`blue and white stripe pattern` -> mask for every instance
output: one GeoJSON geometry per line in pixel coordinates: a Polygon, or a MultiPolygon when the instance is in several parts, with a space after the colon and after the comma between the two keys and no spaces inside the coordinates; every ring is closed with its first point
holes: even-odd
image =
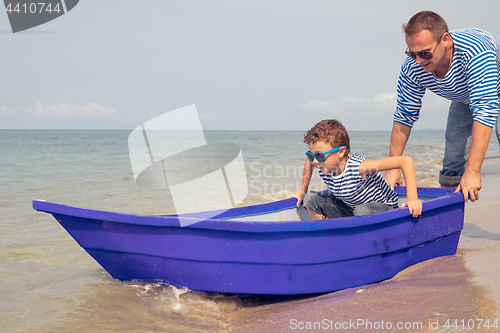
{"type": "Polygon", "coordinates": [[[442,78],[436,78],[434,74],[426,71],[409,56],[402,65],[397,88],[397,106],[394,116],[394,121],[410,127],[418,120],[421,106],[421,100],[425,92],[426,88],[438,95],[447,99],[468,104],[475,120],[486,126],[493,127],[499,112],[499,106],[500,82],[499,78],[500,68],[500,39],[482,30],[470,28],[450,31],[455,48],[451,66],[447,74],[442,78]]]}
{"type": "Polygon", "coordinates": [[[363,179],[359,172],[359,167],[364,158],[357,154],[351,153],[349,158],[342,173],[337,176],[333,176],[331,172],[324,174],[318,169],[320,175],[330,191],[336,198],[340,199],[348,206],[354,209],[358,205],[371,202],[380,202],[397,208],[398,204],[398,196],[391,188],[379,172],[372,173],[363,179]]]}

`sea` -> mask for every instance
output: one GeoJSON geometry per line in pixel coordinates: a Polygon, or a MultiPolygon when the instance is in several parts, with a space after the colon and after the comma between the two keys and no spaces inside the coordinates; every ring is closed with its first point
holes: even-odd
{"type": "MultiPolygon", "coordinates": [[[[123,282],[114,279],[76,243],[51,215],[32,209],[32,200],[38,199],[80,207],[136,214],[167,214],[175,212],[164,190],[140,188],[135,182],[128,149],[128,137],[132,131],[50,130],[0,130],[0,331],[5,332],[231,332],[231,315],[245,309],[274,301],[270,298],[198,292],[162,283],[150,283],[133,281],[123,282]]],[[[241,205],[248,205],[281,200],[300,188],[306,147],[303,141],[304,132],[292,131],[204,131],[207,142],[228,142],[237,144],[241,150],[248,182],[248,196],[241,205]]],[[[418,186],[438,186],[438,176],[444,151],[444,131],[413,131],[404,154],[414,157],[418,186]]],[[[351,150],[370,160],[388,156],[390,131],[350,132],[351,150]]],[[[316,172],[311,184],[312,189],[324,188],[316,172]]],[[[193,204],[192,212],[207,209],[193,204]]],[[[193,163],[189,168],[198,167],[193,163]]]]}

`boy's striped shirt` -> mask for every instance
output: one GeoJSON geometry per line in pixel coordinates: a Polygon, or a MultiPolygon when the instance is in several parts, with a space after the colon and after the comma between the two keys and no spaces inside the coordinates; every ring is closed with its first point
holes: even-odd
{"type": "Polygon", "coordinates": [[[359,167],[364,158],[357,154],[351,153],[342,173],[337,176],[333,176],[331,172],[324,174],[318,169],[320,175],[330,191],[337,198],[342,200],[348,206],[354,209],[358,205],[371,202],[380,202],[398,208],[398,195],[391,188],[379,172],[372,173],[363,179],[359,172],[359,167]]]}
{"type": "Polygon", "coordinates": [[[475,121],[490,127],[494,126],[499,109],[500,82],[499,78],[500,68],[500,39],[482,30],[470,28],[450,31],[454,44],[455,50],[453,56],[452,63],[448,72],[443,78],[436,78],[432,72],[427,72],[414,60],[408,57],[402,65],[397,88],[397,106],[394,116],[394,121],[410,127],[418,120],[421,106],[421,100],[427,88],[438,95],[450,100],[461,102],[469,105],[475,121]]]}

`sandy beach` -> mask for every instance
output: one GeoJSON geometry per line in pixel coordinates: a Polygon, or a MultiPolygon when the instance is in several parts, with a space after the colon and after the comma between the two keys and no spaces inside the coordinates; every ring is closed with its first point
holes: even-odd
{"type": "Polygon", "coordinates": [[[497,143],[490,146],[482,168],[482,188],[479,201],[466,203],[465,222],[456,255],[437,258],[409,267],[391,279],[374,284],[357,287],[318,296],[272,300],[266,305],[244,308],[230,314],[232,332],[348,331],[407,332],[497,332],[500,324],[500,229],[498,221],[500,213],[500,196],[497,191],[500,186],[500,158],[497,143]]]}

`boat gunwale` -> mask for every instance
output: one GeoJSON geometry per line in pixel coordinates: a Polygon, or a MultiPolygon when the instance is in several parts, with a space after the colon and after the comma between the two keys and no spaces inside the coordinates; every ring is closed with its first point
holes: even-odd
{"type": "MultiPolygon", "coordinates": [[[[186,214],[181,217],[187,220],[192,218],[196,223],[181,227],[176,215],[144,215],[123,213],[99,210],[54,203],[41,200],[33,200],[32,204],[35,210],[48,213],[102,221],[152,227],[166,227],[190,229],[201,229],[219,231],[250,232],[262,233],[267,232],[323,231],[328,230],[360,227],[393,221],[403,218],[408,218],[416,223],[420,217],[412,217],[406,207],[367,215],[343,218],[305,221],[235,221],[220,219],[209,219],[198,222],[201,218],[189,217],[197,214],[186,214]]],[[[418,188],[418,195],[436,197],[423,203],[422,217],[425,213],[435,209],[464,202],[464,198],[462,192],[453,193],[454,189],[440,188],[418,188]]],[[[297,199],[292,198],[269,203],[238,208],[234,208],[233,212],[254,207],[264,207],[268,210],[262,212],[269,212],[292,208],[296,205],[297,199]]],[[[396,187],[396,193],[405,194],[405,187],[396,187]]]]}

